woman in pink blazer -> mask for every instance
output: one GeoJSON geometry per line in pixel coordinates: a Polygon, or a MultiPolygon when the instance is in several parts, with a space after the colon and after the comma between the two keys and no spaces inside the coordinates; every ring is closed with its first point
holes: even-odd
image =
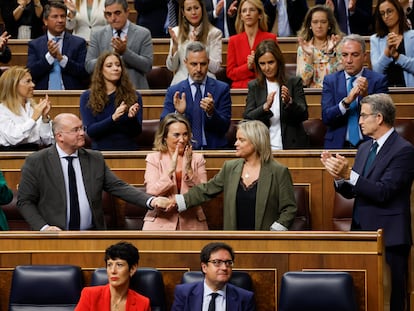
{"type": "MultiPolygon", "coordinates": [[[[183,115],[173,113],[168,115],[162,120],[155,136],[154,148],[157,152],[148,154],[146,158],[145,184],[147,193],[157,196],[164,196],[171,197],[177,194],[181,194],[185,193],[193,186],[207,181],[207,176],[205,168],[205,161],[202,154],[192,152],[191,139],[192,138],[191,127],[187,119],[183,115]]],[[[159,209],[149,210],[144,219],[143,230],[208,230],[206,218],[201,205],[182,213],[175,211],[165,212],[159,209]]]]}
{"type": "Polygon", "coordinates": [[[109,285],[86,287],[82,290],[81,297],[74,311],[110,311],[114,310],[121,311],[151,311],[149,298],[141,295],[129,288],[131,278],[137,270],[139,258],[139,251],[135,246],[127,242],[120,242],[107,248],[105,254],[105,259],[109,285]]]}
{"type": "Polygon", "coordinates": [[[238,34],[229,38],[227,55],[227,77],[232,80],[232,88],[246,88],[249,81],[256,78],[254,63],[254,52],[258,44],[265,39],[272,39],[278,42],[275,34],[267,32],[267,15],[265,14],[263,5],[261,0],[241,0],[239,5],[235,24],[238,34]]]}

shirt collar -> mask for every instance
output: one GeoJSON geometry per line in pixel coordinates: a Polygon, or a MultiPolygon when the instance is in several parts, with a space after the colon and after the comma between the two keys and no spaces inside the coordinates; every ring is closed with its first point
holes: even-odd
{"type": "Polygon", "coordinates": [[[59,157],[59,158],[63,158],[69,156],[78,157],[78,150],[77,150],[73,153],[72,154],[68,154],[62,150],[58,144],[57,143],[55,144],[59,157]]]}
{"type": "MultiPolygon", "coordinates": [[[[213,292],[210,287],[206,284],[206,281],[205,278],[203,283],[204,285],[204,297],[206,297],[212,294],[213,292]]],[[[222,289],[221,289],[215,292],[217,293],[221,296],[226,297],[226,292],[227,284],[225,284],[222,289]]]]}
{"type": "Polygon", "coordinates": [[[56,36],[52,35],[48,30],[47,33],[48,40],[52,40],[56,37],[61,38],[59,39],[63,39],[65,34],[64,30],[60,35],[56,36]]]}
{"type": "Polygon", "coordinates": [[[393,132],[394,131],[394,127],[393,127],[390,129],[383,135],[378,139],[376,140],[373,140],[373,142],[375,141],[378,143],[377,154],[379,150],[382,146],[383,146],[386,141],[393,132]]]}
{"type": "MultiPolygon", "coordinates": [[[[195,83],[190,76],[189,74],[188,78],[189,84],[192,85],[195,83]]],[[[207,84],[206,83],[207,75],[206,76],[201,83],[203,85],[207,84]]]]}
{"type": "MultiPolygon", "coordinates": [[[[126,35],[128,31],[129,23],[130,23],[128,19],[127,21],[122,29],[121,29],[123,34],[126,35]]],[[[116,35],[117,37],[117,31],[117,29],[116,31],[113,27],[112,29],[113,35],[114,36],[116,35]]]]}
{"type": "MultiPolygon", "coordinates": [[[[363,70],[364,70],[363,68],[360,72],[353,76],[356,78],[357,78],[361,76],[362,76],[363,70]]],[[[345,71],[344,70],[345,77],[347,81],[352,77],[345,71]]]]}

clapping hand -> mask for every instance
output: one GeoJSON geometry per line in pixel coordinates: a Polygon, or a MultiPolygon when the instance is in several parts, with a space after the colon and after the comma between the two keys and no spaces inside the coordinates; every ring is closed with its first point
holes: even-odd
{"type": "Polygon", "coordinates": [[[137,103],[136,103],[130,107],[128,111],[128,117],[131,118],[135,117],[137,114],[140,108],[139,104],[137,103]]]}
{"type": "Polygon", "coordinates": [[[208,92],[207,97],[202,98],[200,105],[201,109],[205,111],[208,114],[206,115],[212,116],[214,112],[214,101],[213,97],[211,93],[209,93],[208,92]]]}
{"type": "Polygon", "coordinates": [[[0,39],[0,50],[3,51],[3,49],[7,46],[8,40],[8,39],[12,36],[8,35],[7,31],[5,31],[1,34],[0,39]]]}
{"type": "Polygon", "coordinates": [[[338,153],[334,156],[329,152],[327,151],[323,151],[321,155],[321,161],[322,163],[325,167],[328,172],[329,173],[336,179],[349,179],[349,164],[347,159],[343,156],[338,153]]]}
{"type": "Polygon", "coordinates": [[[177,112],[181,114],[184,114],[186,107],[186,96],[184,92],[181,94],[181,98],[180,99],[180,94],[177,90],[177,92],[175,92],[173,99],[174,107],[177,112]]]}
{"type": "Polygon", "coordinates": [[[303,52],[307,54],[308,56],[312,56],[313,54],[313,44],[309,41],[304,40],[302,37],[298,37],[298,43],[301,48],[302,48],[303,52]]]}
{"type": "Polygon", "coordinates": [[[250,54],[250,55],[247,56],[247,65],[249,70],[254,70],[254,60],[255,52],[253,49],[250,54]]]}
{"type": "Polygon", "coordinates": [[[236,0],[234,0],[231,4],[227,12],[227,15],[230,17],[232,17],[236,15],[237,11],[237,7],[238,1],[236,0]]]}
{"type": "Polygon", "coordinates": [[[272,92],[270,92],[267,96],[266,102],[263,106],[263,110],[265,111],[269,111],[272,106],[276,92],[274,91],[272,92]]]}
{"type": "Polygon", "coordinates": [[[121,117],[128,109],[127,105],[123,100],[121,103],[116,109],[112,116],[113,121],[118,121],[121,117]]]}

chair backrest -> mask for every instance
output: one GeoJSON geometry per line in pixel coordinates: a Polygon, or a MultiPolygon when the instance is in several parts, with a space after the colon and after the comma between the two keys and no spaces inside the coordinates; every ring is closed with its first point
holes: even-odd
{"type": "Polygon", "coordinates": [[[83,282],[81,268],[77,266],[67,265],[33,265],[29,266],[17,266],[14,271],[12,279],[9,303],[9,311],[40,310],[72,311],[78,302],[82,288],[83,282]]]}
{"type": "MultiPolygon", "coordinates": [[[[244,289],[251,291],[253,291],[253,284],[252,280],[250,276],[247,272],[241,271],[234,271],[233,270],[231,279],[229,281],[231,284],[244,289]]],[[[203,273],[200,271],[188,271],[183,274],[181,281],[182,285],[184,283],[191,283],[196,282],[203,281],[204,277],[203,273]]]]}
{"type": "Polygon", "coordinates": [[[321,119],[310,119],[303,121],[303,125],[306,132],[309,138],[310,143],[310,147],[313,148],[319,149],[324,147],[324,138],[327,130],[326,126],[321,119]]]}
{"type": "Polygon", "coordinates": [[[294,193],[296,202],[297,210],[296,216],[293,223],[289,229],[292,231],[311,230],[311,215],[309,207],[309,194],[307,190],[307,187],[303,186],[295,185],[294,188],[294,193]]]}
{"type": "Polygon", "coordinates": [[[165,67],[160,67],[154,66],[146,75],[146,76],[149,86],[150,89],[167,89],[170,85],[173,78],[173,72],[172,72],[165,67]]]}
{"type": "Polygon", "coordinates": [[[321,271],[307,272],[286,272],[282,278],[279,302],[279,311],[297,311],[301,310],[312,311],[356,311],[357,307],[352,276],[346,272],[319,272],[321,271]]]}
{"type": "Polygon", "coordinates": [[[339,193],[335,192],[334,204],[333,211],[333,219],[332,217],[333,225],[333,229],[339,231],[349,231],[351,227],[352,220],[353,208],[354,199],[349,199],[345,198],[339,193]]]}
{"type": "Polygon", "coordinates": [[[400,135],[412,144],[414,145],[414,121],[410,119],[395,119],[394,127],[398,134],[400,135]]]}
{"type": "MultiPolygon", "coordinates": [[[[150,268],[140,267],[131,279],[130,288],[144,296],[148,297],[150,299],[151,309],[153,311],[167,311],[166,303],[165,294],[165,289],[161,272],[154,268],[150,268]]],[[[106,268],[97,268],[92,274],[90,285],[93,286],[100,285],[104,285],[108,283],[106,268]]]]}

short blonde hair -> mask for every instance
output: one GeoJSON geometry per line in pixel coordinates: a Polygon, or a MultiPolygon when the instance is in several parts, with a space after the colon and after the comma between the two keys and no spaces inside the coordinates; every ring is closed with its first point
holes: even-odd
{"type": "Polygon", "coordinates": [[[272,160],[272,151],[270,141],[270,136],[268,127],[261,121],[257,120],[243,120],[237,126],[238,130],[242,131],[245,136],[252,144],[262,163],[272,160]]]}

